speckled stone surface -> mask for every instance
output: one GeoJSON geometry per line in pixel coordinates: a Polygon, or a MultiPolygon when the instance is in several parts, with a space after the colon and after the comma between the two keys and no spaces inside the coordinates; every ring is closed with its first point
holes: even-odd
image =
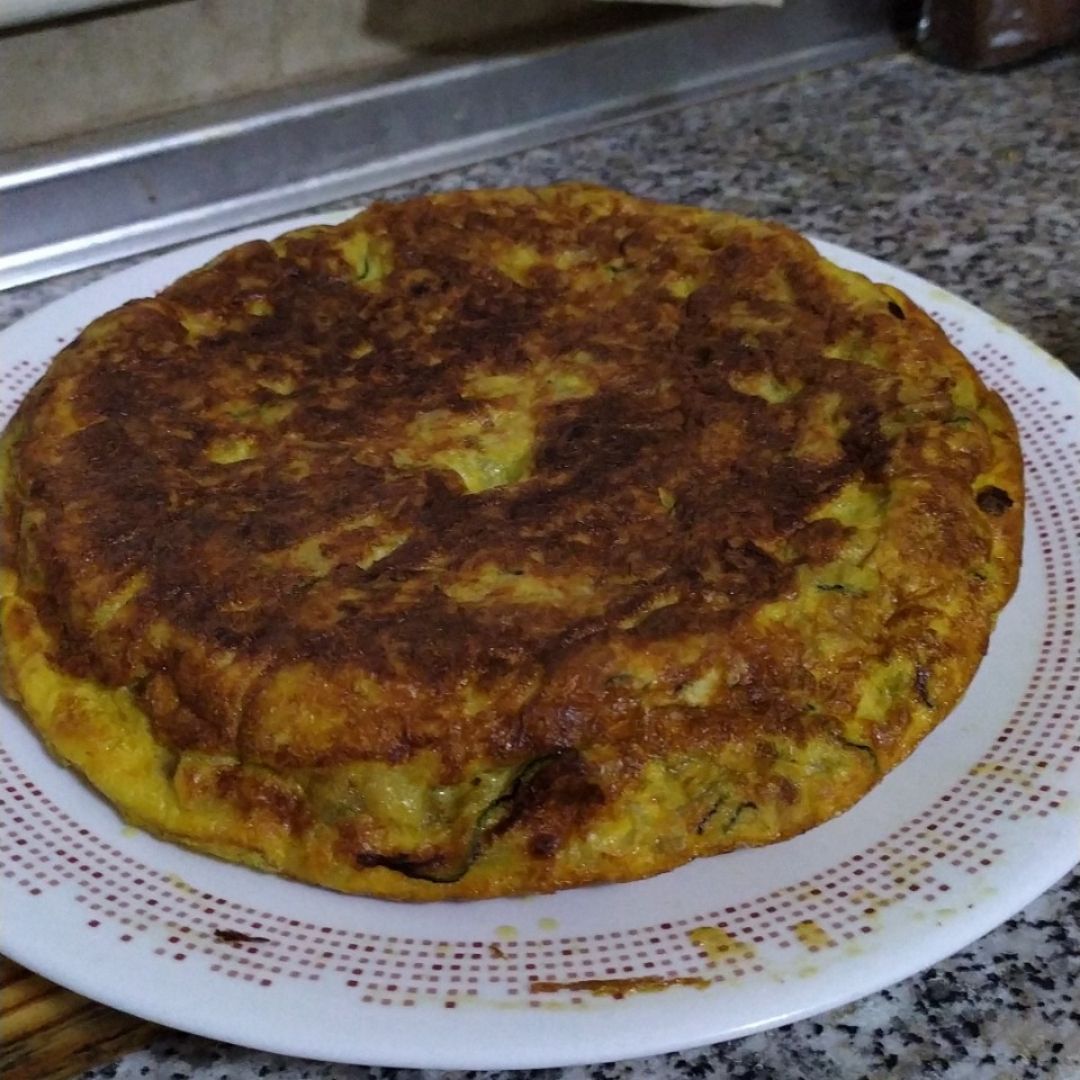
{"type": "MultiPolygon", "coordinates": [[[[698,203],[771,218],[905,267],[957,293],[1018,328],[1080,372],[1080,53],[1071,52],[1001,74],[959,74],[908,56],[880,58],[614,128],[379,192],[393,198],[440,188],[591,179],[667,200],[698,203]]],[[[1018,1080],[1022,1078],[1080,1078],[1080,874],[1074,873],[1015,918],[959,954],[918,976],[847,1007],[767,1033],[701,1050],[626,1063],[502,1076],[603,1080],[709,1076],[795,1080],[874,1077],[1018,1080]]],[[[182,1035],[164,1035],[150,1048],[86,1075],[99,1078],[420,1077],[406,1070],[349,1068],[281,1058],[182,1035]]],[[[0,295],[0,326],[122,265],[114,264],[0,295]]],[[[470,1074],[429,1073],[447,1079],[470,1074]]]]}

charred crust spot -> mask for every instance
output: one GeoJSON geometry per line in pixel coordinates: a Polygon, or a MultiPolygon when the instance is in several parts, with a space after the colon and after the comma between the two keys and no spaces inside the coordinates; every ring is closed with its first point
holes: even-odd
{"type": "Polygon", "coordinates": [[[264,943],[269,942],[269,938],[249,934],[241,931],[230,929],[215,928],[213,932],[215,940],[223,943],[236,945],[264,943]]]}
{"type": "Polygon", "coordinates": [[[872,483],[881,482],[889,454],[889,444],[880,429],[880,410],[874,405],[864,405],[857,408],[849,418],[849,426],[841,438],[841,446],[849,462],[872,483]]]}
{"type": "Polygon", "coordinates": [[[473,857],[472,853],[456,857],[439,854],[428,857],[400,854],[372,852],[360,852],[355,859],[356,865],[362,869],[381,867],[395,871],[407,877],[442,884],[450,884],[461,880],[472,864],[473,857]]]}
{"type": "MultiPolygon", "coordinates": [[[[712,828],[714,822],[723,808],[729,805],[727,796],[722,794],[713,804],[695,826],[695,830],[698,835],[703,834],[707,828],[712,828]]],[[[719,827],[722,833],[728,832],[737,824],[740,817],[747,811],[757,809],[756,804],[751,801],[744,801],[734,808],[729,810],[719,827]]]]}
{"type": "Polygon", "coordinates": [[[929,708],[933,708],[934,704],[929,692],[930,670],[921,664],[915,667],[914,687],[916,694],[922,704],[929,708]]]}
{"type": "Polygon", "coordinates": [[[519,827],[531,834],[530,844],[538,845],[533,853],[546,857],[553,853],[567,835],[590,818],[605,801],[604,789],[597,783],[588,764],[576,750],[564,750],[547,757],[523,774],[513,790],[509,812],[495,828],[497,835],[519,827]]]}
{"type": "Polygon", "coordinates": [[[528,845],[530,854],[537,858],[545,859],[550,858],[555,854],[560,845],[559,837],[551,833],[538,833],[531,838],[528,845]]]}
{"type": "Polygon", "coordinates": [[[798,788],[795,783],[786,777],[780,777],[777,782],[776,786],[777,790],[777,796],[780,802],[786,805],[792,805],[798,801],[799,793],[798,788]]]}
{"type": "Polygon", "coordinates": [[[297,791],[291,790],[273,776],[265,775],[240,765],[222,767],[216,774],[214,786],[216,795],[221,801],[238,807],[245,817],[256,819],[269,819],[289,828],[304,827],[307,823],[307,811],[297,791]]]}
{"type": "Polygon", "coordinates": [[[979,490],[976,497],[976,502],[980,510],[991,516],[1001,516],[1013,506],[1014,502],[1007,492],[996,486],[990,485],[979,490]]]}

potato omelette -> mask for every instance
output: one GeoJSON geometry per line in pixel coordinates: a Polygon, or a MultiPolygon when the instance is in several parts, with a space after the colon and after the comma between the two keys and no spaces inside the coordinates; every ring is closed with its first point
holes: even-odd
{"type": "Polygon", "coordinates": [[[61,352],[21,406],[3,438],[2,684],[58,759],[79,771],[134,825],[201,851],[339,890],[410,901],[501,896],[641,878],[710,854],[787,839],[849,808],[941,722],[969,685],[1019,573],[1023,493],[1018,434],[1007,409],[931,319],[901,292],[834,266],[792,230],[726,213],[652,202],[596,186],[569,184],[545,188],[455,192],[374,205],[342,224],[306,228],[236,247],[162,291],[102,316],[61,352]]]}

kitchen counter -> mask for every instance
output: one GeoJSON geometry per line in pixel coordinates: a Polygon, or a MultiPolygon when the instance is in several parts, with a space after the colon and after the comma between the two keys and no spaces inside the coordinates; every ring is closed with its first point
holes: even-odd
{"type": "MultiPolygon", "coordinates": [[[[577,177],[626,188],[640,195],[723,208],[770,218],[907,268],[962,296],[1016,327],[1080,373],[1080,54],[1073,50],[1002,74],[961,74],[909,56],[884,57],[641,120],[379,192],[390,198],[450,187],[542,183],[577,177]]],[[[954,957],[917,976],[850,1006],[775,1031],[704,1049],[614,1065],[543,1071],[545,1077],[642,1079],[659,1076],[783,1077],[787,1080],[846,1077],[1080,1078],[1080,874],[1075,872],[1013,919],[954,957]]],[[[283,1058],[178,1034],[165,1034],[149,1047],[87,1077],[320,1077],[369,1075],[367,1071],[283,1058]]],[[[0,326],[124,264],[113,264],[0,294],[0,326]]],[[[420,1075],[401,1070],[371,1069],[371,1077],[420,1075]]]]}

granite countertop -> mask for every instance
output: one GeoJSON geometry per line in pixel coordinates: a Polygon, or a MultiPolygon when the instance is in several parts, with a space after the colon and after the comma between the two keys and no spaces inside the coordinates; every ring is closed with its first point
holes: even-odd
{"type": "MultiPolygon", "coordinates": [[[[1070,51],[1002,74],[961,74],[906,55],[882,57],[646,119],[378,192],[393,197],[458,186],[537,184],[568,178],[590,179],[661,199],[703,204],[771,218],[904,267],[942,285],[1013,325],[1080,373],[1080,53],[1070,51]]],[[[1080,1076],[1080,877],[1076,871],[1013,919],[957,955],[918,976],[847,1007],[767,1033],[701,1050],[612,1065],[542,1072],[551,1078],[690,1076],[815,1078],[912,1077],[1074,1078],[1080,1076]]],[[[150,1047],[86,1077],[407,1077],[409,1070],[347,1068],[284,1058],[177,1034],[165,1034],[150,1047]]],[[[122,265],[114,264],[0,294],[0,326],[122,265]]]]}

